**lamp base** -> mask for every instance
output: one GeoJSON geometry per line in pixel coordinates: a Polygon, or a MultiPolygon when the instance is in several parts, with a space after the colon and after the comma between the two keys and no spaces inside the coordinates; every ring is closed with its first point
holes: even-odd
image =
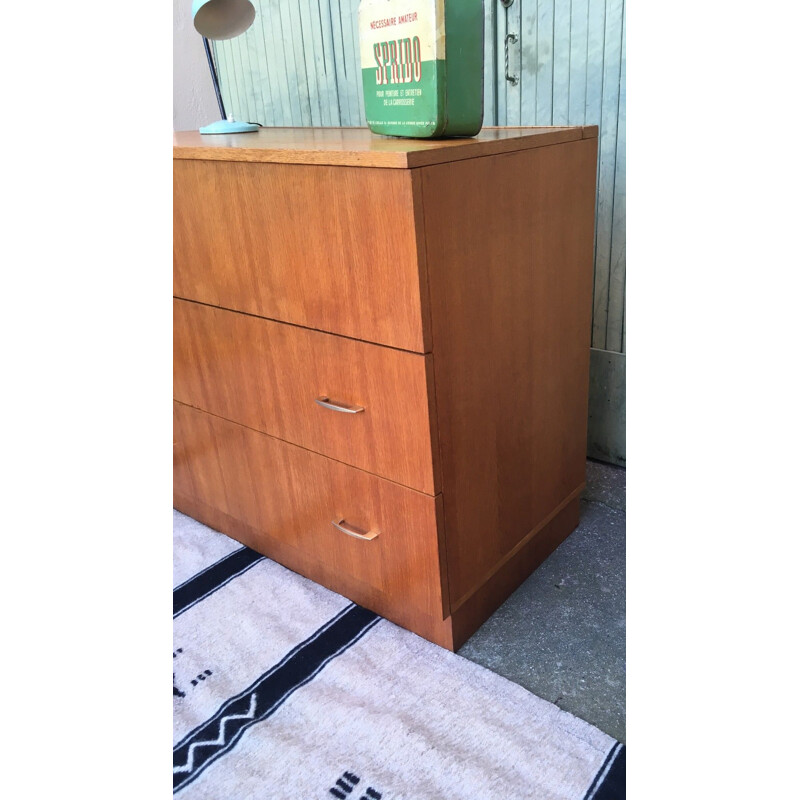
{"type": "Polygon", "coordinates": [[[231,134],[249,132],[258,130],[260,126],[258,124],[242,122],[230,120],[219,120],[199,129],[200,134],[231,134]]]}

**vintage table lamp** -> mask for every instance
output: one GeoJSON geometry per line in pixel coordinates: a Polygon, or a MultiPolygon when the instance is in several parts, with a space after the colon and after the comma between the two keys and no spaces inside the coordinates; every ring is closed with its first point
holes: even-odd
{"type": "Polygon", "coordinates": [[[221,116],[221,119],[199,129],[201,134],[226,134],[256,131],[261,126],[253,123],[235,121],[226,114],[220,90],[218,77],[208,39],[223,40],[234,38],[245,32],[253,23],[256,12],[251,0],[192,0],[192,14],[194,27],[202,36],[221,116]]]}

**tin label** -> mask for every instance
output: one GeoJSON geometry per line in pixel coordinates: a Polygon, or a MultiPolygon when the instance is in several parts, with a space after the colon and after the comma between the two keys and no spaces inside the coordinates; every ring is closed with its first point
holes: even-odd
{"type": "Polygon", "coordinates": [[[396,128],[398,134],[413,134],[415,130],[427,131],[437,126],[443,105],[443,85],[445,50],[444,0],[361,0],[359,11],[359,35],[366,118],[370,127],[396,128]]]}

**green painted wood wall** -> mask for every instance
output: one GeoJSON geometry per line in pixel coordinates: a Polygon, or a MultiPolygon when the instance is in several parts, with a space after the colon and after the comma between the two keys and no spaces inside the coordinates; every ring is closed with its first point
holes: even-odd
{"type": "MultiPolygon", "coordinates": [[[[593,354],[592,395],[590,399],[590,455],[624,464],[624,358],[625,334],[625,0],[513,0],[507,9],[500,0],[484,0],[485,20],[484,125],[564,125],[597,124],[600,130],[596,224],[592,348],[610,355],[593,354]],[[618,388],[604,396],[602,387],[613,384],[618,388]],[[598,373],[609,364],[614,365],[609,375],[598,373]]],[[[365,126],[358,51],[357,0],[254,0],[257,10],[256,22],[242,37],[215,44],[225,107],[235,118],[273,126],[365,126]]]]}

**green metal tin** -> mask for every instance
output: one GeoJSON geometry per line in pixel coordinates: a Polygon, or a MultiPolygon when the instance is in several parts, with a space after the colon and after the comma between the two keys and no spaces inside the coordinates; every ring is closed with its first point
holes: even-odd
{"type": "Polygon", "coordinates": [[[483,75],[484,23],[483,0],[361,0],[359,7],[359,37],[366,118],[369,128],[375,133],[413,138],[474,136],[481,130],[483,115],[483,75]]]}

